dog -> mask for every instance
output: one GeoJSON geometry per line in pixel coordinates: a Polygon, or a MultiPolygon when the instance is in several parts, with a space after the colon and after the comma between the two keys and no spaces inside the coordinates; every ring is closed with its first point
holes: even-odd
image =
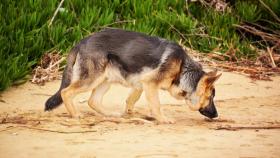
{"type": "Polygon", "coordinates": [[[166,117],[161,110],[158,92],[159,89],[167,90],[175,98],[190,101],[189,108],[195,111],[199,111],[203,115],[209,118],[216,118],[218,115],[214,102],[215,91],[214,84],[221,75],[217,71],[205,72],[200,64],[191,59],[183,49],[176,43],[162,38],[146,35],[142,33],[109,28],[93,34],[83,39],[75,46],[71,50],[67,59],[67,64],[63,73],[61,85],[58,91],[45,102],[45,111],[49,111],[57,107],[63,102],[72,117],[79,117],[79,113],[75,110],[72,99],[79,93],[91,90],[92,92],[87,104],[97,113],[101,115],[107,115],[102,108],[102,99],[112,83],[119,83],[127,87],[131,87],[131,91],[126,101],[126,108],[125,112],[132,115],[134,106],[144,90],[152,116],[160,123],[175,123],[172,119],[166,117]]]}

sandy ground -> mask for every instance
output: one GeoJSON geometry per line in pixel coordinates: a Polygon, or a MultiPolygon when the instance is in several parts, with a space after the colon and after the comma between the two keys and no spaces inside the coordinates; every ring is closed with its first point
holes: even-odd
{"type": "MultiPolygon", "coordinates": [[[[58,89],[60,81],[56,81],[40,86],[29,83],[16,87],[11,88],[1,94],[0,99],[0,158],[27,157],[59,157],[63,158],[76,157],[84,158],[105,157],[134,157],[139,158],[166,157],[220,157],[261,158],[280,157],[280,129],[255,129],[231,131],[227,130],[216,130],[215,128],[222,126],[255,126],[280,126],[280,77],[273,77],[271,82],[259,81],[254,82],[244,76],[232,73],[224,72],[216,87],[216,101],[219,117],[216,121],[209,121],[197,112],[190,111],[184,102],[173,99],[165,92],[160,93],[162,106],[166,115],[175,119],[176,124],[158,125],[153,121],[145,123],[138,122],[121,123],[102,121],[93,115],[85,100],[89,97],[89,93],[79,95],[75,100],[76,105],[86,117],[79,121],[69,118],[64,105],[49,113],[43,112],[45,100],[58,89]]],[[[114,84],[106,95],[104,100],[107,112],[123,112],[125,100],[129,89],[114,84]]],[[[137,104],[135,117],[145,117],[148,113],[148,107],[143,95],[137,104]]]]}

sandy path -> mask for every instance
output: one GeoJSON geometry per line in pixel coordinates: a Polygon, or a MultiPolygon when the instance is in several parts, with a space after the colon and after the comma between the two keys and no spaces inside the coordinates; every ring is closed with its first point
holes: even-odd
{"type": "MultiPolygon", "coordinates": [[[[85,101],[88,97],[89,93],[79,95],[75,100],[76,105],[85,114],[85,118],[79,122],[68,117],[65,107],[61,106],[51,113],[46,113],[42,112],[44,102],[48,97],[47,95],[53,94],[59,87],[60,81],[48,83],[44,86],[39,86],[27,83],[18,87],[13,87],[1,94],[0,99],[0,122],[0,154],[0,158],[26,157],[79,157],[83,158],[106,157],[136,157],[138,158],[151,157],[241,157],[245,158],[252,157],[280,157],[280,129],[262,130],[240,130],[236,131],[216,130],[212,129],[221,126],[280,126],[280,77],[274,77],[272,82],[259,81],[253,82],[249,79],[243,76],[236,74],[224,72],[222,77],[216,86],[216,94],[217,106],[220,121],[210,122],[197,112],[190,111],[184,103],[171,98],[167,93],[163,92],[160,95],[164,110],[167,116],[172,117],[176,120],[176,124],[168,125],[125,123],[118,123],[108,122],[94,123],[99,120],[94,116],[85,101]],[[47,131],[34,130],[29,128],[44,129],[67,132],[88,131],[92,131],[87,133],[71,133],[65,134],[47,131]]],[[[129,90],[120,86],[112,86],[105,98],[106,109],[110,112],[122,112],[124,109],[124,103],[129,90]]],[[[144,97],[142,96],[136,107],[137,114],[134,116],[144,116],[148,111],[144,97]]]]}

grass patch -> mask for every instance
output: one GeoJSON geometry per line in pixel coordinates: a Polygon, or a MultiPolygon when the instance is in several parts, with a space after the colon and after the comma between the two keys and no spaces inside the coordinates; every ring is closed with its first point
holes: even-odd
{"type": "MultiPolygon", "coordinates": [[[[245,38],[240,36],[239,32],[232,25],[244,22],[261,22],[262,25],[271,27],[273,29],[280,29],[280,26],[266,8],[261,5],[256,1],[249,0],[245,1],[238,0],[233,3],[231,7],[231,11],[220,13],[206,7],[196,2],[186,4],[186,1],[172,0],[164,0],[156,1],[146,0],[142,1],[130,0],[69,0],[65,1],[50,27],[48,27],[49,22],[59,2],[56,0],[6,0],[0,3],[0,12],[1,16],[0,35],[0,92],[14,83],[24,81],[43,53],[55,49],[59,50],[63,53],[67,53],[70,48],[81,39],[93,32],[98,31],[106,27],[116,27],[162,37],[176,41],[182,39],[184,44],[201,51],[205,53],[219,49],[223,54],[232,46],[239,49],[239,56],[253,57],[257,54],[248,46],[255,41],[254,37],[245,38]]],[[[263,0],[279,17],[279,12],[280,2],[273,0],[263,0]]]]}

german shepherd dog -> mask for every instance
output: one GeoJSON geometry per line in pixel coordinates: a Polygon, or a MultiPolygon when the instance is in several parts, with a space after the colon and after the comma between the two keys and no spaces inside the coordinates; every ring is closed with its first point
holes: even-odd
{"type": "Polygon", "coordinates": [[[173,42],[157,37],[150,36],[140,33],[118,29],[106,29],[88,36],[79,42],[70,52],[67,59],[67,64],[63,74],[61,85],[58,91],[45,102],[45,111],[52,110],[64,102],[66,108],[72,117],[80,117],[72,103],[72,99],[79,93],[91,90],[92,92],[87,104],[97,113],[104,116],[105,114],[102,108],[102,98],[109,88],[111,83],[118,83],[132,88],[130,93],[126,101],[126,113],[131,114],[133,111],[134,105],[144,90],[152,116],[160,123],[173,123],[173,120],[165,117],[160,108],[160,103],[158,93],[159,89],[167,90],[174,98],[181,99],[190,100],[190,108],[210,118],[214,118],[218,116],[213,100],[215,95],[214,83],[222,74],[217,75],[217,71],[208,72],[204,72],[201,65],[191,59],[179,45],[173,42]]]}

